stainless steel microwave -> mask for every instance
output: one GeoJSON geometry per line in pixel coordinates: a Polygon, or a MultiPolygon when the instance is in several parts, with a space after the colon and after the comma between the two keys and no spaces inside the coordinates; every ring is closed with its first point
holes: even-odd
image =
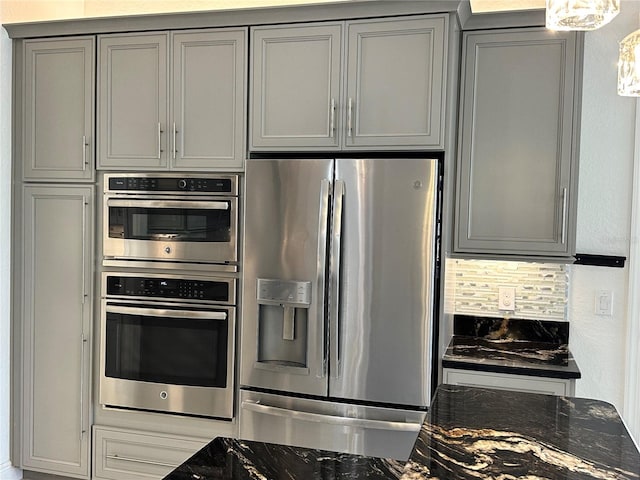
{"type": "Polygon", "coordinates": [[[238,175],[213,175],[137,174],[106,174],[104,178],[103,255],[105,259],[169,261],[175,262],[233,264],[238,262],[238,175]]]}

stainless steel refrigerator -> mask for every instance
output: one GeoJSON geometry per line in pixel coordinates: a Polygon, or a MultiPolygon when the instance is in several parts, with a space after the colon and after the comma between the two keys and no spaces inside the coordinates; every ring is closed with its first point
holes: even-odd
{"type": "Polygon", "coordinates": [[[431,399],[435,279],[437,256],[438,161],[434,159],[402,158],[360,159],[342,158],[338,159],[252,159],[247,161],[246,176],[241,336],[239,438],[401,459],[407,459],[431,399]]]}

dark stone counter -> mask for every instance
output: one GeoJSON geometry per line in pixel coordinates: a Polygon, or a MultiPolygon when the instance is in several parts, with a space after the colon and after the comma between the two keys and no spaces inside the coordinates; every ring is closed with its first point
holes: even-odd
{"type": "Polygon", "coordinates": [[[477,317],[457,314],[454,318],[454,334],[450,343],[442,358],[442,367],[449,368],[565,379],[576,379],[581,377],[580,371],[568,348],[569,326],[568,322],[501,318],[477,317]]]}
{"type": "Polygon", "coordinates": [[[318,480],[348,479],[423,480],[487,479],[556,480],[579,479],[640,480],[640,455],[614,407],[602,401],[467,387],[441,385],[421,430],[408,462],[359,456],[301,448],[222,438],[215,439],[165,478],[169,480],[277,480],[283,479],[318,480]]]}

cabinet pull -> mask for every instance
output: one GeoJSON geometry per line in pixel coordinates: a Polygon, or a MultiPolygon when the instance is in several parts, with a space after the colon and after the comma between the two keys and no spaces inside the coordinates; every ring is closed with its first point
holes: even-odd
{"type": "Polygon", "coordinates": [[[86,150],[89,144],[87,143],[86,139],[86,135],[83,135],[82,140],[82,153],[83,171],[85,171],[88,164],[86,153],[86,150]]]}
{"type": "Polygon", "coordinates": [[[88,203],[85,196],[82,200],[82,231],[81,229],[82,240],[81,249],[82,247],[81,258],[82,262],[81,266],[82,270],[81,280],[82,284],[82,300],[81,302],[83,306],[88,296],[86,286],[86,268],[87,270],[86,261],[86,212],[88,203]]]}
{"type": "Polygon", "coordinates": [[[330,136],[332,139],[335,135],[335,113],[336,107],[334,98],[332,98],[330,104],[330,136]]]}
{"type": "Polygon", "coordinates": [[[151,461],[148,460],[138,459],[130,457],[121,456],[117,454],[107,454],[106,457],[108,459],[122,461],[137,463],[149,465],[153,465],[171,468],[173,469],[177,467],[177,465],[167,463],[151,461]]]}
{"type": "Polygon", "coordinates": [[[172,133],[173,139],[173,146],[172,157],[175,161],[176,157],[177,148],[176,145],[176,135],[177,131],[176,128],[176,124],[177,123],[173,122],[173,135],[172,133]]]}
{"type": "Polygon", "coordinates": [[[84,370],[85,346],[87,340],[83,332],[81,335],[81,352],[80,375],[80,440],[86,432],[84,425],[84,402],[83,398],[84,392],[84,370]]]}
{"type": "Polygon", "coordinates": [[[562,220],[561,243],[565,244],[566,240],[567,218],[567,189],[565,186],[562,193],[562,220]]]}
{"type": "Polygon", "coordinates": [[[348,100],[347,117],[347,121],[348,125],[347,128],[348,132],[348,136],[351,137],[353,136],[353,126],[352,122],[353,106],[353,101],[351,97],[348,100]]]}
{"type": "Polygon", "coordinates": [[[157,158],[160,159],[161,159],[162,150],[161,147],[161,135],[163,132],[161,128],[161,124],[162,123],[158,122],[157,127],[158,148],[158,153],[157,158]]]}

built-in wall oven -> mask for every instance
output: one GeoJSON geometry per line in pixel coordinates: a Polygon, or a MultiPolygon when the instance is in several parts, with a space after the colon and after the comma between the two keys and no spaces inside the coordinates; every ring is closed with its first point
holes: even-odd
{"type": "Polygon", "coordinates": [[[152,174],[137,173],[131,174],[104,174],[103,251],[104,259],[230,264],[236,264],[238,260],[238,175],[152,174]]]}
{"type": "Polygon", "coordinates": [[[106,406],[222,418],[233,418],[234,355],[236,312],[236,278],[162,273],[104,272],[102,276],[102,290],[100,403],[106,406]]]}

